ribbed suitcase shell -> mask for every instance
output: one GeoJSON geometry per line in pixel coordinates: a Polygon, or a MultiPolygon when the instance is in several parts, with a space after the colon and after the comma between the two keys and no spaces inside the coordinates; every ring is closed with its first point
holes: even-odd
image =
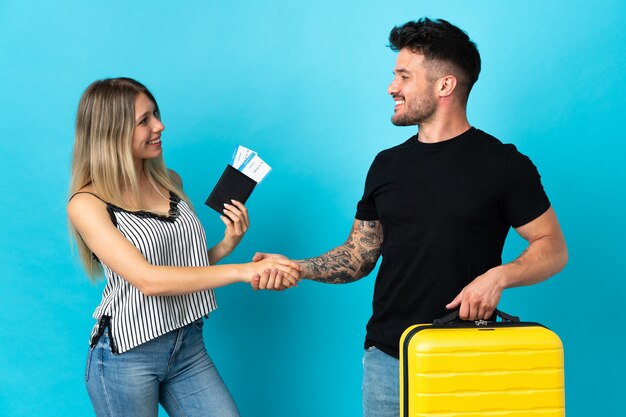
{"type": "Polygon", "coordinates": [[[400,344],[400,399],[401,417],[450,417],[454,416],[471,417],[565,417],[563,354],[562,343],[557,335],[548,329],[536,323],[513,323],[491,322],[487,325],[477,327],[473,322],[469,325],[416,325],[409,328],[403,333],[400,344]]]}

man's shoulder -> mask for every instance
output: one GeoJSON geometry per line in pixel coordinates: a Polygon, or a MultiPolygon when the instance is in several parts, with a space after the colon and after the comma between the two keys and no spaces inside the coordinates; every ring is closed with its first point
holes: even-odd
{"type": "Polygon", "coordinates": [[[491,153],[503,155],[507,155],[516,149],[515,145],[508,143],[504,143],[499,139],[494,136],[479,129],[475,128],[474,140],[473,142],[476,146],[480,147],[484,150],[487,150],[491,153]]]}
{"type": "Polygon", "coordinates": [[[414,148],[415,136],[412,136],[404,142],[389,148],[383,150],[378,153],[376,158],[383,157],[390,155],[400,154],[404,152],[409,149],[414,148]]]}
{"type": "Polygon", "coordinates": [[[474,134],[475,140],[482,144],[494,146],[505,145],[501,140],[490,134],[478,128],[474,128],[474,134]]]}

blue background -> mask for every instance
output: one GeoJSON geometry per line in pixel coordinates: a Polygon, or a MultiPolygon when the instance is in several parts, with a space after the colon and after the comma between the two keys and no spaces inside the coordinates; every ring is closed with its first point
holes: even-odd
{"type": "MultiPolygon", "coordinates": [[[[256,150],[274,169],[249,200],[253,226],[229,262],[247,262],[256,250],[280,252],[298,258],[317,255],[342,243],[347,237],[369,165],[377,153],[414,135],[415,128],[397,128],[389,122],[394,104],[386,92],[396,57],[386,46],[391,27],[424,16],[445,18],[465,29],[480,47],[484,69],[469,101],[470,123],[514,145],[534,160],[565,231],[571,262],[559,276],[537,286],[505,291],[501,309],[547,325],[560,335],[565,345],[567,406],[568,416],[623,416],[626,340],[624,335],[625,245],[624,90],[626,5],[620,1],[397,1],[391,2],[335,1],[297,2],[282,0],[267,2],[40,1],[0,1],[0,164],[2,171],[0,257],[0,414],[8,416],[85,416],[93,413],[82,381],[88,338],[102,286],[89,283],[71,252],[65,214],[74,118],[79,96],[90,82],[104,77],[129,76],[145,82],[159,101],[165,126],[163,144],[168,165],[179,172],[213,243],[220,239],[224,228],[217,215],[202,204],[239,143],[256,150]]],[[[209,350],[245,416],[361,416],[361,357],[365,323],[369,317],[374,274],[356,283],[342,287],[304,282],[297,289],[281,293],[254,293],[243,284],[217,290],[220,308],[208,321],[205,336],[209,350]]],[[[525,245],[513,232],[506,244],[504,260],[513,260],[525,245]]]]}

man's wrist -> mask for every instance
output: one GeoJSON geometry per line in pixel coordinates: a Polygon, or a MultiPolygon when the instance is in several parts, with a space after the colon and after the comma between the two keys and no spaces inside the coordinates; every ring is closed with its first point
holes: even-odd
{"type": "Polygon", "coordinates": [[[302,271],[300,275],[300,279],[307,279],[311,280],[315,278],[310,276],[310,270],[307,263],[303,260],[297,260],[299,261],[295,261],[302,269],[302,271]]]}
{"type": "Polygon", "coordinates": [[[509,288],[510,283],[511,269],[512,265],[508,264],[504,264],[506,265],[501,265],[497,267],[493,268],[494,276],[494,280],[498,288],[502,290],[509,288]]]}

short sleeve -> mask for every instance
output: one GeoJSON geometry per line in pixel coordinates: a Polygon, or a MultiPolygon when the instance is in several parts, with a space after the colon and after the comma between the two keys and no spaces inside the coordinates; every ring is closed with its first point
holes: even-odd
{"type": "Polygon", "coordinates": [[[355,218],[359,220],[370,221],[375,220],[379,220],[379,218],[375,203],[374,192],[376,188],[378,175],[377,172],[377,166],[378,156],[371,165],[366,178],[364,193],[361,199],[358,203],[355,218]]]}
{"type": "Polygon", "coordinates": [[[550,202],[545,192],[541,182],[541,178],[536,167],[528,157],[522,154],[514,146],[509,155],[506,166],[504,182],[504,200],[503,204],[505,217],[512,227],[516,228],[524,225],[535,219],[545,212],[550,206],[550,202]]]}

